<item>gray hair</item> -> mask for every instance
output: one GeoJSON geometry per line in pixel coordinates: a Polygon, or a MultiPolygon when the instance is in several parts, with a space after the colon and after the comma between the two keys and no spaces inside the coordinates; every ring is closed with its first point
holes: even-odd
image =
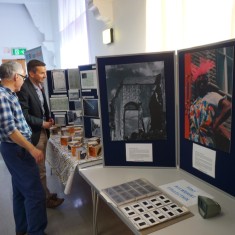
{"type": "Polygon", "coordinates": [[[15,73],[21,73],[23,69],[21,64],[15,61],[10,61],[6,62],[0,65],[0,77],[2,80],[5,79],[12,79],[15,73]]]}

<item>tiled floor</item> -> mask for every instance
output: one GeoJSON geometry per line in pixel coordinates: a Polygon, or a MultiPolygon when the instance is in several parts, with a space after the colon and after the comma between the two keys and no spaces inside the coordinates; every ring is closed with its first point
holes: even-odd
{"type": "MultiPolygon", "coordinates": [[[[73,183],[71,192],[68,196],[63,194],[63,187],[59,182],[56,176],[50,174],[50,170],[48,167],[48,185],[52,192],[57,192],[60,197],[64,197],[65,199],[64,203],[56,209],[48,209],[48,226],[45,232],[49,235],[92,235],[92,205],[90,187],[81,177],[78,173],[75,175],[75,179],[73,183]]],[[[15,234],[12,210],[12,192],[10,175],[0,155],[0,235],[13,235],[15,234]]],[[[102,200],[100,200],[98,212],[98,235],[129,235],[133,234],[119,218],[114,213],[102,200]]]]}

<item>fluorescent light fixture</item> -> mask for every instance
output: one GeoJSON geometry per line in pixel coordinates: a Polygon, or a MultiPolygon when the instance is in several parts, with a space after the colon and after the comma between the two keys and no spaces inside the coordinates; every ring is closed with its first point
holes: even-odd
{"type": "Polygon", "coordinates": [[[109,44],[113,42],[113,30],[114,29],[110,28],[108,29],[107,29],[102,32],[103,40],[103,44],[109,44]]]}

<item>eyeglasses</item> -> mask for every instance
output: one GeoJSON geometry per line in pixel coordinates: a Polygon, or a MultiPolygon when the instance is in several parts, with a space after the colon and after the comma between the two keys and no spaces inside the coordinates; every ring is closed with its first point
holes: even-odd
{"type": "Polygon", "coordinates": [[[24,79],[22,80],[25,81],[27,77],[27,76],[22,75],[18,73],[16,74],[20,76],[24,79]]]}

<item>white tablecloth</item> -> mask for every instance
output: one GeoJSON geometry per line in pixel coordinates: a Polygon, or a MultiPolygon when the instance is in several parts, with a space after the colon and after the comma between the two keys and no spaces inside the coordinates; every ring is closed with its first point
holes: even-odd
{"type": "Polygon", "coordinates": [[[102,157],[94,158],[92,157],[87,159],[81,160],[77,160],[77,158],[73,157],[67,147],[64,147],[60,145],[60,136],[56,135],[52,135],[48,141],[47,148],[47,161],[53,171],[58,177],[65,187],[64,192],[65,194],[69,194],[71,190],[71,188],[75,173],[75,170],[79,169],[80,166],[86,167],[94,165],[101,164],[102,162],[102,157]]]}

